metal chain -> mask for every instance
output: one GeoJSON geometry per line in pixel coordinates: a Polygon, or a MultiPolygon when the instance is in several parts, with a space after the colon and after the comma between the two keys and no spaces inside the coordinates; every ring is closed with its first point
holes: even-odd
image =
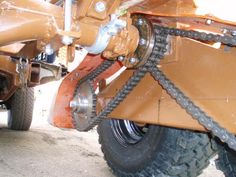
{"type": "Polygon", "coordinates": [[[185,96],[183,92],[178,89],[164,74],[163,72],[159,70],[160,69],[156,67],[152,67],[150,71],[152,75],[160,84],[172,97],[172,98],[176,100],[179,105],[183,108],[195,119],[202,125],[207,129],[211,131],[213,135],[219,138],[223,142],[227,143],[229,147],[230,147],[235,150],[236,150],[236,139],[234,135],[230,133],[224,128],[222,127],[210,117],[207,115],[186,96],[185,96]]]}
{"type": "Polygon", "coordinates": [[[191,30],[185,30],[173,28],[166,27],[155,25],[155,28],[159,28],[159,30],[163,30],[165,34],[166,34],[170,35],[175,36],[185,37],[197,40],[204,41],[215,42],[219,42],[223,44],[232,46],[236,46],[236,37],[232,36],[221,35],[208,33],[195,31],[191,30]]]}
{"type": "MultiPolygon", "coordinates": [[[[92,116],[95,117],[96,115],[96,95],[94,90],[92,86],[93,80],[96,78],[105,71],[112,66],[115,62],[110,60],[105,60],[104,62],[100,64],[97,68],[84,77],[79,80],[77,84],[77,88],[75,90],[73,97],[74,98],[76,97],[79,91],[79,88],[82,83],[87,82],[91,85],[91,87],[93,94],[93,111],[92,116]]],[[[72,108],[72,115],[73,123],[76,129],[79,130],[80,130],[79,125],[77,125],[75,120],[76,118],[74,116],[74,111],[72,108]]],[[[87,131],[87,128],[86,130],[83,131],[87,131]]]]}
{"type": "MultiPolygon", "coordinates": [[[[213,135],[217,137],[223,142],[227,143],[229,147],[235,150],[236,150],[236,139],[235,135],[229,132],[224,128],[222,127],[203,111],[197,106],[179,89],[169,80],[159,68],[154,65],[150,68],[150,72],[152,75],[167,92],[176,100],[179,105],[183,108],[195,119],[202,125],[207,129],[212,132],[213,135]]],[[[236,45],[234,37],[214,35],[215,34],[208,34],[199,32],[182,30],[164,27],[156,26],[155,28],[162,31],[166,34],[178,36],[187,37],[200,40],[206,41],[217,42],[221,42],[228,45],[232,45],[232,46],[236,45]]]]}
{"type": "Polygon", "coordinates": [[[109,68],[114,64],[114,61],[108,60],[106,60],[101,64],[93,71],[84,77],[79,81],[78,86],[81,82],[82,83],[88,80],[92,80],[99,76],[99,75],[109,68]]]}
{"type": "MultiPolygon", "coordinates": [[[[185,37],[197,40],[213,42],[220,42],[224,44],[232,46],[236,46],[236,38],[229,36],[224,36],[212,34],[208,34],[203,32],[191,31],[165,27],[154,25],[155,37],[155,44],[151,55],[145,64],[137,69],[131,77],[127,82],[120,90],[117,94],[105,107],[99,114],[91,119],[90,124],[85,131],[89,130],[101,122],[103,118],[107,117],[126,97],[137,85],[145,75],[149,71],[153,76],[160,84],[177,102],[182,108],[186,109],[186,111],[202,125],[207,129],[211,131],[213,135],[219,138],[223,142],[227,143],[232,149],[236,150],[236,140],[235,136],[222,127],[197,106],[165,76],[163,72],[159,70],[156,66],[160,61],[163,57],[166,51],[167,43],[167,35],[185,37]]],[[[92,73],[85,77],[80,83],[85,81],[87,79],[91,80],[95,78],[102,72],[100,67],[92,73]]]]}
{"type": "Polygon", "coordinates": [[[153,51],[148,60],[145,64],[137,69],[126,83],[120,90],[117,94],[105,107],[98,115],[90,120],[90,124],[86,129],[85,127],[85,131],[87,131],[91,129],[95,126],[97,125],[115,109],[126,97],[137,85],[149,70],[149,69],[153,64],[157,64],[164,56],[164,53],[168,50],[166,49],[167,43],[166,41],[167,35],[163,33],[162,34],[160,30],[160,33],[156,33],[155,36],[155,40],[156,40],[155,44],[153,48],[153,51]]]}
{"type": "MultiPolygon", "coordinates": [[[[75,90],[77,90],[80,85],[81,84],[86,81],[92,81],[94,79],[106,70],[111,67],[114,63],[114,61],[109,60],[105,60],[104,62],[100,64],[97,68],[84,77],[80,79],[78,83],[77,84],[77,88],[75,90]]],[[[75,91],[74,94],[75,97],[77,93],[77,91],[75,91]]]]}

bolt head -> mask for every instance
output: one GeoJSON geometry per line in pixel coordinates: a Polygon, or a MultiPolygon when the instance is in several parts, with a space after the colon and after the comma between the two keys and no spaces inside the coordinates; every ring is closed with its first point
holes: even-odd
{"type": "Polygon", "coordinates": [[[231,35],[234,36],[236,36],[236,31],[232,31],[231,35]]]}
{"type": "Polygon", "coordinates": [[[146,44],[146,40],[142,38],[141,38],[139,42],[139,45],[145,45],[146,44]]]}
{"type": "Polygon", "coordinates": [[[138,19],[137,24],[141,26],[142,24],[143,26],[143,19],[139,18],[141,19],[138,19]]]}
{"type": "Polygon", "coordinates": [[[225,34],[229,31],[226,29],[224,29],[222,30],[223,34],[225,34]]]}
{"type": "Polygon", "coordinates": [[[207,25],[211,25],[212,24],[212,20],[208,19],[207,18],[206,23],[207,25]]]}
{"type": "Polygon", "coordinates": [[[130,60],[129,60],[131,64],[135,64],[137,62],[137,58],[132,58],[134,57],[130,58],[130,60]]]}
{"type": "Polygon", "coordinates": [[[119,61],[123,62],[125,57],[123,56],[119,56],[118,59],[119,61]]]}
{"type": "Polygon", "coordinates": [[[54,51],[51,45],[49,43],[45,48],[45,52],[47,55],[51,55],[55,52],[54,51]]]}
{"type": "Polygon", "coordinates": [[[72,38],[68,36],[64,36],[62,39],[62,43],[66,45],[69,45],[73,43],[73,39],[72,38]]]}
{"type": "Polygon", "coordinates": [[[70,100],[70,108],[75,108],[77,105],[76,101],[72,100],[71,102],[70,100]]]}
{"type": "Polygon", "coordinates": [[[101,1],[100,1],[96,3],[95,6],[95,11],[99,13],[104,12],[106,10],[106,6],[105,2],[101,1]]]}

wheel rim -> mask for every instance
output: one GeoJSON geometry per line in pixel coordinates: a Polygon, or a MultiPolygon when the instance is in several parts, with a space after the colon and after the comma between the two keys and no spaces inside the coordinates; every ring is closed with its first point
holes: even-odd
{"type": "Polygon", "coordinates": [[[148,126],[140,126],[135,123],[131,121],[125,120],[111,120],[111,126],[113,134],[118,142],[122,145],[126,147],[129,145],[134,145],[140,142],[148,131],[148,126]]]}

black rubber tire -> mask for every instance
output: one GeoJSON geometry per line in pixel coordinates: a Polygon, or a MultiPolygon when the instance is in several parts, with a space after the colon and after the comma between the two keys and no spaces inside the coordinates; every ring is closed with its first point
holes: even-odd
{"type": "Polygon", "coordinates": [[[34,89],[32,88],[21,88],[23,89],[18,89],[10,99],[8,102],[9,108],[10,108],[9,112],[8,121],[8,128],[14,130],[25,131],[29,130],[29,129],[31,125],[33,115],[34,103],[34,89]]]}
{"type": "Polygon", "coordinates": [[[157,126],[149,126],[149,129],[141,141],[136,144],[125,147],[120,144],[114,136],[109,120],[104,120],[98,127],[99,141],[105,159],[115,175],[119,177],[162,177],[166,176],[181,177],[195,177],[202,173],[202,170],[209,165],[209,159],[215,154],[215,150],[212,147],[211,141],[208,134],[201,133],[197,133],[189,131],[176,129],[157,126]]]}
{"type": "Polygon", "coordinates": [[[222,143],[219,143],[218,150],[218,159],[216,161],[217,168],[223,172],[225,176],[226,177],[236,177],[236,152],[228,147],[226,144],[222,145],[222,143]]]}

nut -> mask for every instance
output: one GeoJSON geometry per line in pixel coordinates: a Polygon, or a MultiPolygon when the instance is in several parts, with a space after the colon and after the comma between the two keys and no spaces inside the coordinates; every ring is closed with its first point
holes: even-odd
{"type": "Polygon", "coordinates": [[[101,1],[100,1],[96,3],[95,6],[95,11],[99,13],[101,13],[105,11],[106,10],[106,6],[105,2],[101,1]]]}
{"type": "Polygon", "coordinates": [[[122,62],[122,60],[123,62],[125,57],[124,56],[120,56],[119,55],[118,60],[122,62]]]}
{"type": "Polygon", "coordinates": [[[137,23],[139,26],[143,25],[143,19],[139,18],[141,19],[138,19],[137,23]]]}
{"type": "Polygon", "coordinates": [[[135,64],[137,62],[137,58],[132,58],[134,57],[130,58],[130,60],[129,60],[131,64],[135,64]]]}

